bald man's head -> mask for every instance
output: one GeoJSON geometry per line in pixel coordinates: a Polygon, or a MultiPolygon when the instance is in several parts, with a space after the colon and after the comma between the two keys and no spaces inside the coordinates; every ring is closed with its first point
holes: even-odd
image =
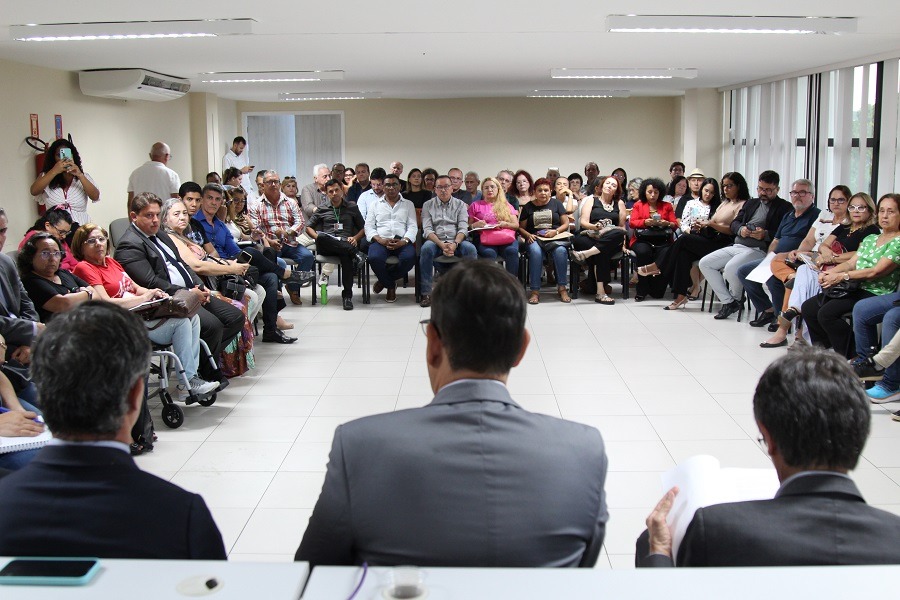
{"type": "Polygon", "coordinates": [[[170,155],[170,149],[168,145],[162,142],[155,142],[151,148],[150,155],[151,160],[159,162],[166,163],[170,155]]]}

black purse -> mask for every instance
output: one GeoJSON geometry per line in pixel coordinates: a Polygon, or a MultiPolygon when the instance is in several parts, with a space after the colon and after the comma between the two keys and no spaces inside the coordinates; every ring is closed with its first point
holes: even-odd
{"type": "Polygon", "coordinates": [[[217,282],[218,290],[222,295],[231,299],[241,301],[248,286],[243,277],[233,274],[219,276],[217,282]]]}
{"type": "Polygon", "coordinates": [[[834,285],[823,290],[823,293],[826,298],[835,299],[839,299],[844,298],[859,289],[860,285],[858,281],[847,280],[845,281],[841,281],[834,285]]]}

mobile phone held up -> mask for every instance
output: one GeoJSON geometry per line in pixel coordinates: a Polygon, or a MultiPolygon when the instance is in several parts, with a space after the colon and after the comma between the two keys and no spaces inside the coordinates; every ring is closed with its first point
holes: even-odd
{"type": "Polygon", "coordinates": [[[11,560],[0,571],[0,584],[7,585],[44,585],[69,586],[86,585],[96,575],[100,567],[99,559],[95,558],[45,557],[22,557],[11,560]]]}
{"type": "Polygon", "coordinates": [[[251,254],[246,251],[242,251],[237,258],[236,261],[239,264],[245,264],[250,262],[251,258],[251,254]]]}

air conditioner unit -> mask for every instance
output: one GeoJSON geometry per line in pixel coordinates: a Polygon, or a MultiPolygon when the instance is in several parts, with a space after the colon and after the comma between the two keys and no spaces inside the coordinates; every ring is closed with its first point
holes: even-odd
{"type": "Polygon", "coordinates": [[[190,81],[142,69],[103,69],[83,71],[79,72],[79,81],[81,90],[85,95],[126,100],[166,101],[180,98],[190,90],[190,81]]]}

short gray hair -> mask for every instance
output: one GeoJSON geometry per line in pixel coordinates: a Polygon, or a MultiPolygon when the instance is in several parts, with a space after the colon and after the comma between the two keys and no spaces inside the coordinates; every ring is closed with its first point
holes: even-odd
{"type": "Polygon", "coordinates": [[[807,187],[810,193],[815,197],[815,187],[812,181],[808,179],[804,178],[799,178],[792,183],[792,187],[799,184],[807,187]]]}
{"type": "Polygon", "coordinates": [[[331,171],[327,164],[321,163],[320,164],[316,164],[313,168],[313,176],[314,178],[318,176],[320,169],[324,169],[330,173],[331,171]]]}

